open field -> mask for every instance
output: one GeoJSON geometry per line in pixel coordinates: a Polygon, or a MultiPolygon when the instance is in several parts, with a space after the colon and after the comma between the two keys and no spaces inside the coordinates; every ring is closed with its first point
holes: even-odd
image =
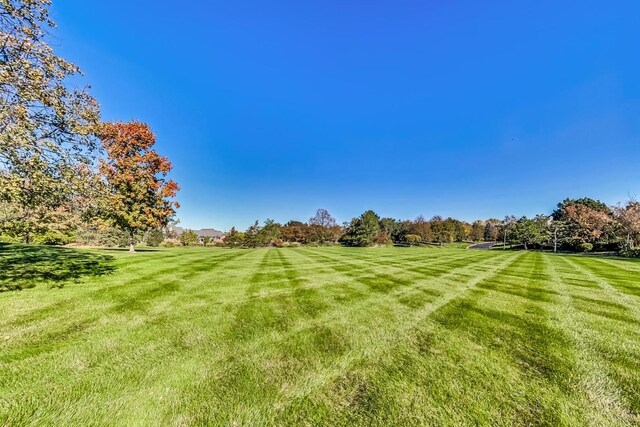
{"type": "Polygon", "coordinates": [[[34,289],[0,293],[0,425],[478,425],[638,425],[640,416],[640,263],[628,260],[506,251],[474,251],[455,248],[316,248],[237,250],[215,249],[175,249],[129,253],[109,250],[76,251],[34,247],[0,246],[0,285],[39,283],[34,289]]]}

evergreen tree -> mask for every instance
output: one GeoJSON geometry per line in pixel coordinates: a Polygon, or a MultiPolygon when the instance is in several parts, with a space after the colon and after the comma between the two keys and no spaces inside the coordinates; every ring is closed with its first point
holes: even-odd
{"type": "Polygon", "coordinates": [[[375,242],[381,230],[380,225],[380,217],[374,212],[370,210],[365,212],[359,217],[352,220],[345,234],[341,240],[346,244],[350,246],[372,246],[375,242]]]}

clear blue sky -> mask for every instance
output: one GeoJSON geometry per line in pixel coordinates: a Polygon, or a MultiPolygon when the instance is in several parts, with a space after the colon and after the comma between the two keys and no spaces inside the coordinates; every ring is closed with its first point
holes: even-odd
{"type": "Polygon", "coordinates": [[[467,220],[548,212],[564,197],[591,196],[612,204],[640,194],[640,2],[490,1],[262,1],[54,0],[53,15],[59,25],[55,40],[57,51],[80,65],[102,106],[104,120],[141,120],[149,123],[158,135],[158,150],[174,162],[173,178],[181,185],[179,219],[187,228],[245,226],[256,219],[306,220],[321,206],[343,222],[369,208],[386,217],[409,218],[439,214],[467,220]]]}

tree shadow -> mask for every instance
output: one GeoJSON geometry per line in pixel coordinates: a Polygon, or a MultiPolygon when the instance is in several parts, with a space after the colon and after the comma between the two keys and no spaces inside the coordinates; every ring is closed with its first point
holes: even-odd
{"type": "Polygon", "coordinates": [[[58,247],[17,245],[0,243],[0,292],[30,288],[43,283],[49,284],[53,287],[62,287],[69,281],[76,281],[81,278],[89,276],[99,276],[112,273],[116,269],[113,256],[98,254],[92,252],[58,247]]]}

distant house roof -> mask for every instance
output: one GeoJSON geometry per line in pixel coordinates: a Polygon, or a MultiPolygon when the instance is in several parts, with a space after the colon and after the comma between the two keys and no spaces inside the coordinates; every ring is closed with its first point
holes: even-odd
{"type": "MultiPolygon", "coordinates": [[[[208,228],[204,229],[196,230],[198,229],[191,230],[201,237],[208,237],[219,238],[225,235],[225,233],[221,231],[216,230],[212,228],[208,228]]],[[[177,234],[181,234],[186,230],[185,228],[169,225],[167,228],[177,234]]]]}
{"type": "Polygon", "coordinates": [[[213,229],[203,229],[199,230],[195,230],[195,232],[200,236],[207,237],[220,237],[225,234],[224,233],[220,231],[213,229]]]}

